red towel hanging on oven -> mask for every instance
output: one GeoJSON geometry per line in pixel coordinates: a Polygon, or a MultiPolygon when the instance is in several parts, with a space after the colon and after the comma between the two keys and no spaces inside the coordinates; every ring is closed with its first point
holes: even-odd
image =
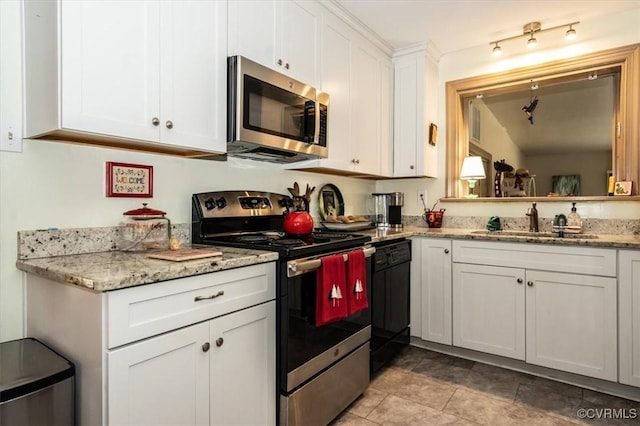
{"type": "Polygon", "coordinates": [[[348,312],[347,307],[345,263],[342,255],[333,255],[321,258],[322,265],[317,271],[316,298],[316,326],[320,326],[346,317],[348,312]]]}
{"type": "Polygon", "coordinates": [[[347,270],[347,293],[348,315],[351,315],[368,307],[368,302],[366,280],[366,265],[364,251],[359,249],[348,253],[347,270]]]}

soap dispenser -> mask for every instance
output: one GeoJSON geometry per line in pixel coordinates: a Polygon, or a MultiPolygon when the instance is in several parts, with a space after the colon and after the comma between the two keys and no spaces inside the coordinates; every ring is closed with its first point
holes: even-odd
{"type": "Polygon", "coordinates": [[[572,203],[571,213],[568,215],[567,220],[567,226],[572,228],[572,231],[576,232],[580,232],[582,227],[582,221],[580,216],[577,212],[576,206],[576,202],[572,203]]]}

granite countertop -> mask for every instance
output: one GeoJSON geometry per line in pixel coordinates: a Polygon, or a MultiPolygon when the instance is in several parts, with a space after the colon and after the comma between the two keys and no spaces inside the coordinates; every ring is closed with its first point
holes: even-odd
{"type": "Polygon", "coordinates": [[[410,237],[414,236],[493,241],[519,242],[543,244],[574,245],[608,248],[625,248],[640,249],[640,235],[594,234],[586,234],[582,236],[579,234],[558,238],[549,233],[543,233],[539,236],[529,234],[525,231],[520,232],[521,235],[510,235],[508,231],[502,231],[490,232],[485,230],[473,229],[443,228],[430,228],[410,226],[399,230],[376,229],[359,232],[372,237],[372,243],[410,237]]]}
{"type": "Polygon", "coordinates": [[[66,283],[101,292],[213,272],[277,260],[279,255],[275,252],[213,246],[200,246],[200,247],[223,252],[222,257],[198,259],[178,262],[154,259],[147,257],[150,252],[130,252],[114,251],[38,258],[34,259],[19,260],[15,263],[18,269],[55,281],[66,283]]]}

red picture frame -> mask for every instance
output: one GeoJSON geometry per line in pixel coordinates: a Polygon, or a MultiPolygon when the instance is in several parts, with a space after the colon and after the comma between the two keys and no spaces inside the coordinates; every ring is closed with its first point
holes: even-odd
{"type": "Polygon", "coordinates": [[[120,197],[149,198],[153,197],[153,166],[136,164],[113,162],[106,162],[106,197],[120,197]]]}

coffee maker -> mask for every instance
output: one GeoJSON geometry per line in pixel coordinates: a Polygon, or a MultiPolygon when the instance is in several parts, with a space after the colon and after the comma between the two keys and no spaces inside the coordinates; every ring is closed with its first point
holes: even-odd
{"type": "Polygon", "coordinates": [[[402,207],[404,203],[404,194],[401,192],[394,192],[390,193],[372,193],[374,203],[375,213],[375,222],[377,227],[381,228],[400,229],[403,227],[402,222],[402,207]]]}

